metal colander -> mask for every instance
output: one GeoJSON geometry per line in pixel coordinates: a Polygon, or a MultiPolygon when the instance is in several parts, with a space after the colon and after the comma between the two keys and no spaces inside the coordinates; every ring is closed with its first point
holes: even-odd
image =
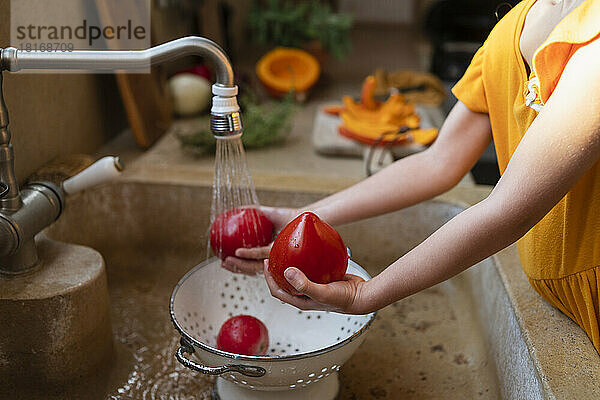
{"type": "MultiPolygon", "coordinates": [[[[181,336],[181,345],[176,354],[177,359],[188,368],[208,374],[216,375],[243,388],[266,391],[300,389],[329,378],[334,378],[337,392],[337,372],[363,341],[365,332],[373,321],[375,313],[364,315],[350,315],[321,311],[302,311],[271,296],[264,278],[260,276],[252,277],[233,273],[222,268],[218,259],[212,258],[190,270],[180,281],[172,293],[170,304],[171,319],[181,336]],[[266,356],[248,356],[226,352],[216,348],[216,337],[221,326],[229,317],[246,313],[260,319],[267,327],[269,334],[269,348],[266,356]],[[187,354],[193,354],[192,358],[187,358],[187,354]]],[[[366,280],[371,278],[364,269],[350,260],[347,272],[361,277],[366,280]]]]}

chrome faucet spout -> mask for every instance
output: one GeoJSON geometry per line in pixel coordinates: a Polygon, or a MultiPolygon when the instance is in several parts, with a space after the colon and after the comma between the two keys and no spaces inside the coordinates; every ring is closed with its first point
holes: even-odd
{"type": "Polygon", "coordinates": [[[145,50],[89,51],[54,52],[34,51],[25,51],[10,47],[2,50],[0,68],[13,72],[36,69],[70,70],[84,70],[100,72],[114,72],[120,70],[142,70],[148,68],[152,65],[160,64],[189,55],[198,55],[204,57],[215,69],[217,84],[231,88],[234,84],[233,68],[227,56],[220,46],[209,39],[194,36],[190,36],[171,41],[145,50]]]}
{"type": "Polygon", "coordinates": [[[237,98],[238,89],[234,82],[233,68],[225,52],[215,43],[205,38],[190,36],[171,41],[145,50],[52,52],[36,51],[24,51],[11,47],[0,50],[0,180],[9,190],[3,190],[0,199],[0,275],[20,275],[35,268],[38,263],[34,237],[58,218],[62,212],[64,190],[46,182],[27,185],[20,192],[14,170],[14,154],[11,142],[8,113],[2,94],[2,74],[4,70],[15,72],[23,70],[81,70],[93,72],[116,72],[124,70],[132,70],[139,71],[183,56],[194,55],[202,56],[215,68],[216,82],[211,89],[214,95],[211,113],[211,128],[215,136],[221,138],[239,137],[242,132],[242,125],[237,98]]]}

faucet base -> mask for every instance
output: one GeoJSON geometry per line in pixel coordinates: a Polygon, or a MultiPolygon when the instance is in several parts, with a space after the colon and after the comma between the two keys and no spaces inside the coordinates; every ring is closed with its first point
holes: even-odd
{"type": "Polygon", "coordinates": [[[29,274],[37,270],[40,265],[36,247],[35,242],[33,238],[22,244],[19,250],[16,254],[4,257],[0,257],[0,277],[4,276],[5,277],[17,276],[29,274]],[[22,269],[15,271],[1,268],[5,265],[17,265],[22,266],[22,269]]]}
{"type": "Polygon", "coordinates": [[[52,241],[40,235],[37,241],[41,269],[32,273],[7,279],[0,277],[0,314],[2,321],[0,332],[0,383],[0,398],[19,398],[22,393],[34,390],[43,392],[67,385],[80,377],[92,374],[102,367],[108,367],[113,355],[108,293],[104,260],[98,252],[86,247],[52,241]]]}
{"type": "Polygon", "coordinates": [[[16,211],[4,214],[0,212],[0,275],[15,276],[31,272],[38,264],[38,255],[33,237],[55,221],[62,212],[64,201],[62,190],[54,184],[47,182],[35,182],[24,187],[21,191],[23,206],[16,211]]]}

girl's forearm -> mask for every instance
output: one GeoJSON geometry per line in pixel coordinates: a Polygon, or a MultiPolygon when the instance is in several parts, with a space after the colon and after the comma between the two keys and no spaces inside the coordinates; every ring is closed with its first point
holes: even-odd
{"type": "Polygon", "coordinates": [[[488,115],[471,112],[460,100],[454,107],[446,119],[437,139],[431,147],[427,150],[402,159],[367,179],[347,189],[301,209],[300,211],[314,211],[332,225],[342,224],[390,212],[413,205],[436,196],[450,189],[469,171],[491,141],[491,129],[488,115]]]}
{"type": "Polygon", "coordinates": [[[430,152],[426,151],[405,158],[365,180],[351,187],[301,209],[301,211],[311,210],[332,225],[338,225],[382,214],[410,206],[434,197],[450,189],[456,183],[456,179],[445,171],[442,165],[433,158],[430,152]]]}
{"type": "Polygon", "coordinates": [[[506,208],[501,206],[501,202],[489,198],[464,211],[448,222],[419,245],[392,264],[381,273],[368,282],[362,295],[366,307],[369,311],[376,310],[450,278],[513,243],[531,228],[538,218],[521,219],[517,214],[507,215],[506,208]]]}

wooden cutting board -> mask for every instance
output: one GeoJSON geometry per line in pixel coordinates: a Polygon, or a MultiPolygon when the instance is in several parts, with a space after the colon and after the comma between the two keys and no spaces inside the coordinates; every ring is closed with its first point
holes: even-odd
{"type": "MultiPolygon", "coordinates": [[[[145,74],[117,73],[116,78],[131,130],[138,145],[144,148],[148,148],[160,138],[170,127],[172,114],[169,98],[166,87],[166,75],[159,65],[151,68],[151,73],[145,74]]],[[[117,11],[108,1],[96,0],[96,5],[100,19],[103,25],[110,25],[114,15],[138,15],[145,6],[146,1],[128,1],[120,3],[117,11]]],[[[119,50],[117,41],[110,41],[109,45],[111,50],[119,50]]]]}

